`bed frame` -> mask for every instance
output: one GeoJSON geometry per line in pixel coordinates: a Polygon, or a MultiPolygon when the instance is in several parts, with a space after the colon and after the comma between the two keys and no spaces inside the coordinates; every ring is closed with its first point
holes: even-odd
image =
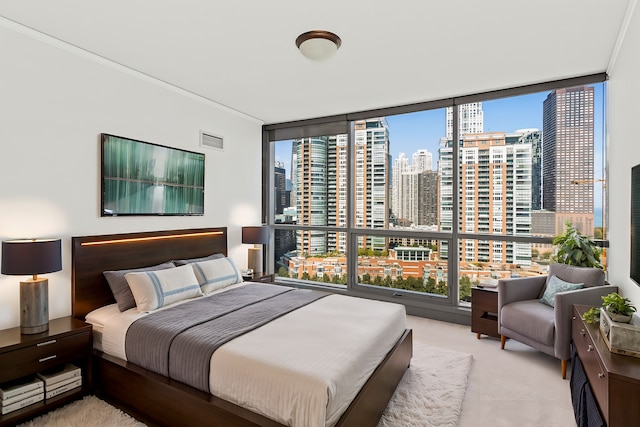
{"type": "MultiPolygon", "coordinates": [[[[279,423],[232,403],[98,351],[94,351],[93,371],[93,381],[96,394],[149,425],[238,427],[243,426],[284,427],[279,423]]],[[[227,254],[227,227],[219,227],[76,237],[72,237],[72,311],[74,317],[84,320],[85,315],[93,309],[116,302],[102,272],[155,265],[173,259],[187,259],[205,256],[215,253],[227,254]]],[[[412,333],[408,328],[377,368],[336,425],[342,427],[368,426],[375,427],[409,364],[412,356],[412,333]]]]}

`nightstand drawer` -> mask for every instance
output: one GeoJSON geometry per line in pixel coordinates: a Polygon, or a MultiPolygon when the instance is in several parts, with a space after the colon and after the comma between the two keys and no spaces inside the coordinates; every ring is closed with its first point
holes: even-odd
{"type": "Polygon", "coordinates": [[[0,373],[0,382],[28,375],[48,368],[54,366],[71,361],[89,353],[91,348],[90,343],[90,332],[86,331],[81,333],[71,335],[60,338],[54,338],[47,340],[25,347],[3,353],[0,354],[0,366],[11,366],[10,370],[3,369],[0,373]]]}
{"type": "Polygon", "coordinates": [[[273,283],[275,279],[275,275],[273,274],[263,274],[265,275],[261,275],[253,277],[250,281],[253,282],[269,283],[273,283]]]}
{"type": "Polygon", "coordinates": [[[498,301],[498,294],[495,288],[490,290],[486,289],[472,288],[472,308],[473,308],[485,311],[497,313],[498,301]]]}

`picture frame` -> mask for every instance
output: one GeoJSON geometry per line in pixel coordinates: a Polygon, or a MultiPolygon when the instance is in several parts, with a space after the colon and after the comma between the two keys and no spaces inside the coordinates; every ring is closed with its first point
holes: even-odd
{"type": "Polygon", "coordinates": [[[205,154],[109,134],[101,133],[101,217],[120,216],[187,216],[204,214],[204,190],[205,154]]]}

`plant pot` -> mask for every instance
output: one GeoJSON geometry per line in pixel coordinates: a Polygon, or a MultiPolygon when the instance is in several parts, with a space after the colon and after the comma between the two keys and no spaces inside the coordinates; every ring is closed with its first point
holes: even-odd
{"type": "Polygon", "coordinates": [[[607,311],[608,314],[612,321],[622,323],[629,323],[633,317],[630,315],[621,314],[617,313],[613,313],[609,311],[607,311]]]}

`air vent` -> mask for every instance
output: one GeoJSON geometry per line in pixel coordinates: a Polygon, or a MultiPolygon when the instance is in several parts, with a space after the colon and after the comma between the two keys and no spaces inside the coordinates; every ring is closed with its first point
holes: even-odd
{"type": "Polygon", "coordinates": [[[216,149],[223,150],[223,138],[219,136],[209,133],[201,131],[200,134],[200,145],[204,147],[216,149]]]}

